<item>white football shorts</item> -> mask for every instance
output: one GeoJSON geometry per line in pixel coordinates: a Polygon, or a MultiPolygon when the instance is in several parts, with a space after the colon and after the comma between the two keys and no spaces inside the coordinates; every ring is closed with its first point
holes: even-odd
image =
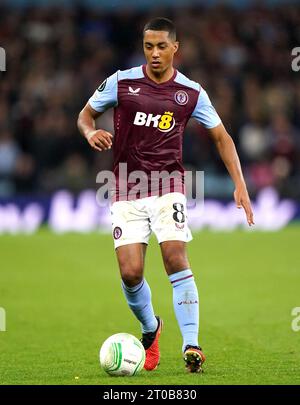
{"type": "Polygon", "coordinates": [[[187,217],[186,198],[184,194],[177,192],[173,192],[160,196],[153,196],[130,201],[118,201],[113,203],[111,207],[112,223],[112,231],[115,248],[124,245],[135,243],[148,243],[152,231],[154,232],[159,243],[166,241],[175,240],[187,242],[193,239],[187,223],[187,217]]]}

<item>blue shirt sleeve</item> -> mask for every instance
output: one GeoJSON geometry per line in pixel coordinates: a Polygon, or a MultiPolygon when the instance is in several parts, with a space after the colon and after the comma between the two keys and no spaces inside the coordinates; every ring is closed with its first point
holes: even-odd
{"type": "Polygon", "coordinates": [[[198,98],[196,106],[191,116],[197,120],[201,124],[206,128],[213,128],[217,126],[221,123],[221,120],[210,100],[206,91],[202,88],[200,88],[200,92],[198,98]]]}
{"type": "Polygon", "coordinates": [[[118,71],[102,82],[102,84],[96,90],[92,96],[89,100],[89,104],[94,110],[99,112],[103,112],[109,108],[117,105],[118,99],[117,101],[118,79],[118,71]]]}

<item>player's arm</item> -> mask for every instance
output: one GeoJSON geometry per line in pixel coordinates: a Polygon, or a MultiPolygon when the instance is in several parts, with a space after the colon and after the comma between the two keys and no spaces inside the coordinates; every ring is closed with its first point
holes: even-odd
{"type": "Polygon", "coordinates": [[[79,130],[93,148],[99,151],[110,149],[112,144],[112,134],[104,130],[100,129],[96,130],[95,120],[100,117],[102,113],[95,110],[91,107],[88,102],[79,114],[77,124],[79,130]]]}
{"type": "Polygon", "coordinates": [[[79,114],[77,123],[79,130],[93,148],[99,151],[110,149],[112,145],[112,134],[102,129],[96,129],[95,120],[106,110],[117,105],[118,72],[117,72],[105,80],[96,90],[85,106],[79,114]]]}
{"type": "Polygon", "coordinates": [[[248,224],[250,225],[254,224],[252,208],[247,189],[243,176],[239,159],[233,140],[224,127],[206,92],[203,88],[200,88],[198,99],[194,110],[191,116],[194,118],[207,129],[209,134],[214,141],[221,157],[235,185],[234,198],[238,208],[244,208],[246,215],[248,224]]]}
{"type": "Polygon", "coordinates": [[[219,125],[213,128],[209,128],[207,129],[210,136],[213,140],[224,163],[235,185],[235,189],[234,194],[235,201],[238,208],[244,208],[249,226],[254,224],[253,214],[251,204],[246,185],[244,179],[239,158],[233,141],[221,122],[219,125]]]}

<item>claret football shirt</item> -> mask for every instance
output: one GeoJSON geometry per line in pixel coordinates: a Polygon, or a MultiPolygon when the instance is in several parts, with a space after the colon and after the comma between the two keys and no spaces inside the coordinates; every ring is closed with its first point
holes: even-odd
{"type": "MultiPolygon", "coordinates": [[[[148,188],[147,195],[161,195],[165,193],[164,186],[160,183],[150,182],[150,176],[154,173],[162,172],[169,173],[179,173],[180,180],[171,185],[171,191],[184,192],[184,169],[182,163],[182,145],[184,130],[189,119],[194,118],[206,128],[216,127],[221,121],[206,92],[199,84],[191,80],[175,69],[172,77],[167,81],[159,84],[150,79],[145,71],[147,66],[143,65],[123,71],[118,71],[104,81],[89,100],[89,104],[95,111],[103,112],[109,108],[114,107],[114,136],[113,140],[114,172],[117,180],[116,193],[116,200],[123,199],[129,199],[129,192],[137,183],[133,180],[137,176],[131,176],[125,187],[121,187],[120,174],[120,169],[126,167],[128,176],[132,173],[143,173],[148,179],[148,188]]],[[[141,198],[139,194],[134,198],[141,198]]]]}

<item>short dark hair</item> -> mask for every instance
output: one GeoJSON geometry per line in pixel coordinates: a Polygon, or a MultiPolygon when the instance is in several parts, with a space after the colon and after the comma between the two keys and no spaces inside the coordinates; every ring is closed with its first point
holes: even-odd
{"type": "Polygon", "coordinates": [[[143,30],[143,34],[144,34],[146,30],[163,31],[167,31],[169,36],[172,40],[176,41],[176,29],[174,23],[169,19],[162,17],[158,17],[151,20],[147,23],[146,24],[143,30]]]}

